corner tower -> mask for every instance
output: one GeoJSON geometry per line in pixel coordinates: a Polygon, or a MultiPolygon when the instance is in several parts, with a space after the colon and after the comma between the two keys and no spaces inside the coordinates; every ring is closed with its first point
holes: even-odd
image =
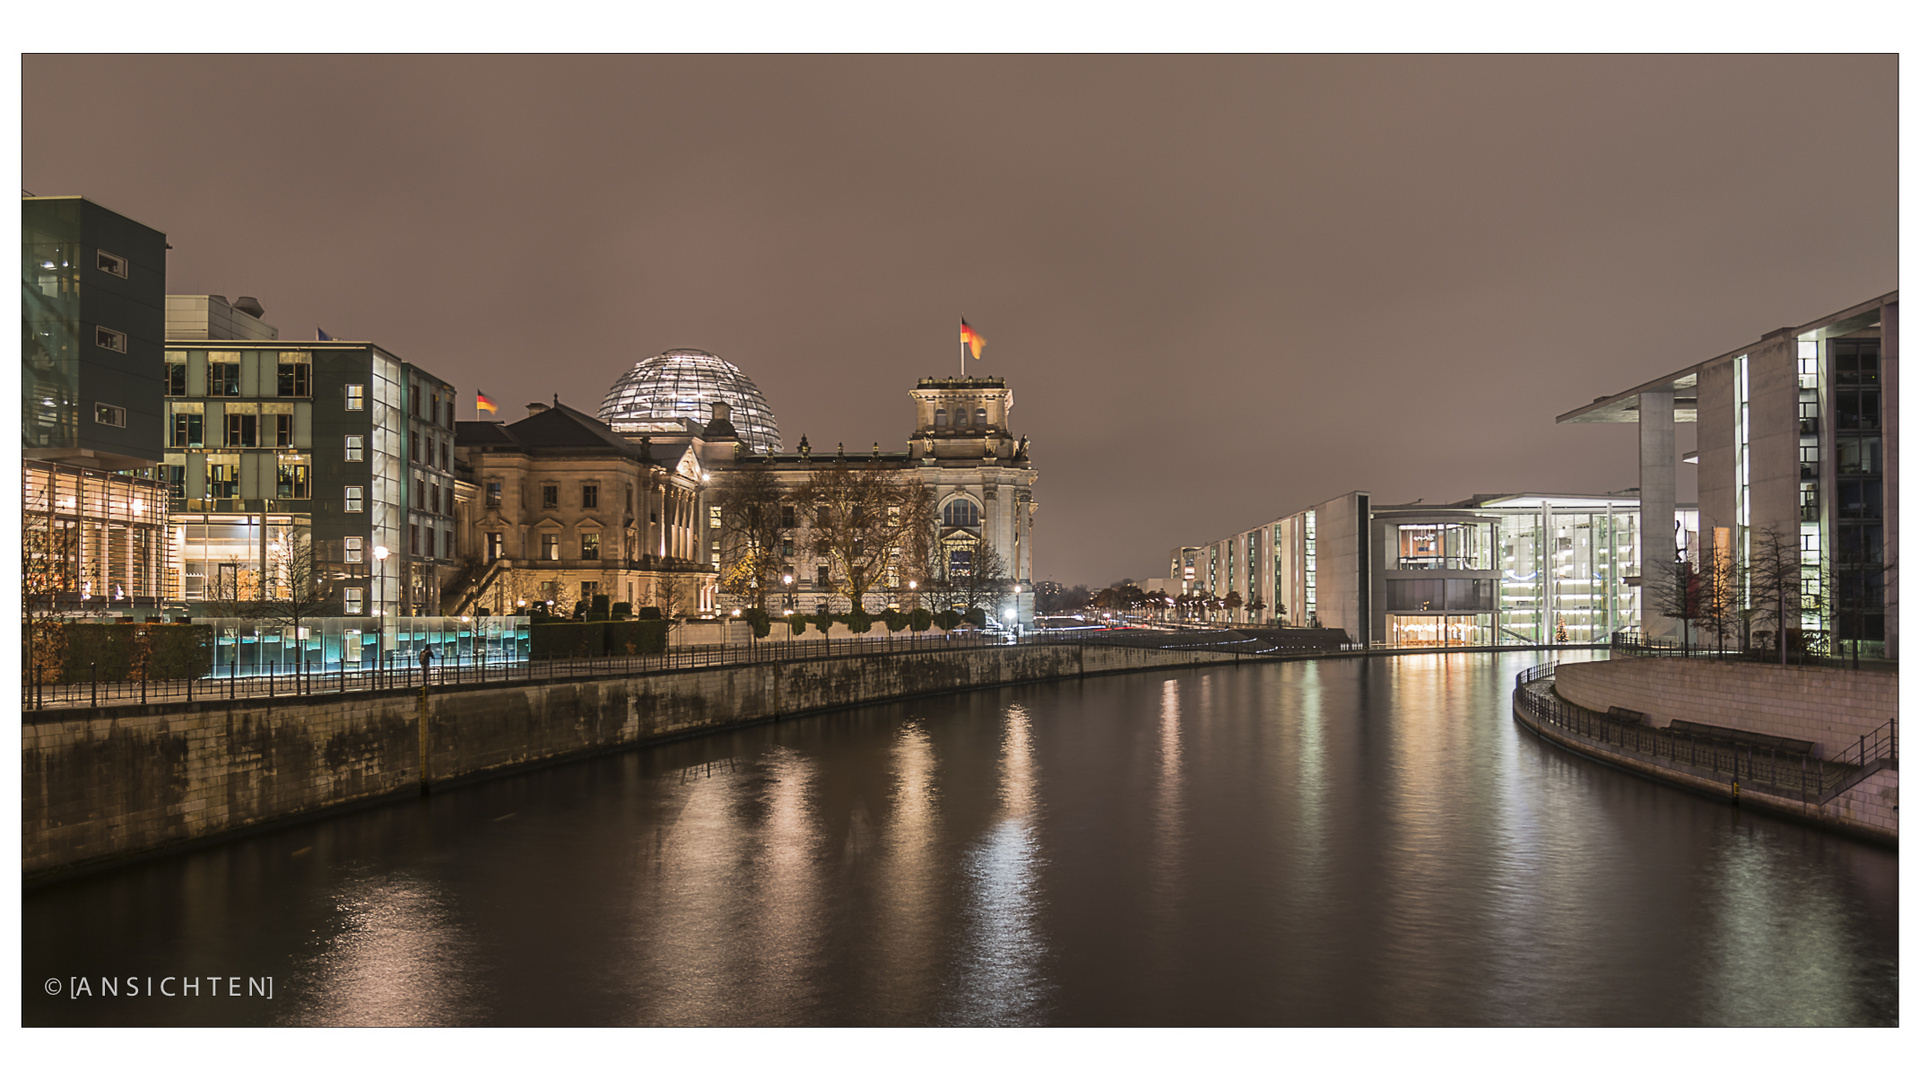
{"type": "Polygon", "coordinates": [[[910,440],[912,457],[935,500],[939,520],[937,540],[950,574],[970,573],[973,553],[981,542],[991,544],[1005,562],[1009,576],[1019,587],[1014,603],[1021,626],[1033,626],[1032,533],[1036,504],[1031,490],[1037,478],[1029,458],[1027,439],[1015,439],[1009,426],[1014,394],[1001,377],[959,377],[922,378],[910,393],[916,405],[916,426],[910,440]]]}

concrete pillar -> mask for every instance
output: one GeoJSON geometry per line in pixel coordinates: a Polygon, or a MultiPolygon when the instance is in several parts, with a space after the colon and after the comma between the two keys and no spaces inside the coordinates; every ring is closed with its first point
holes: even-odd
{"type": "Polygon", "coordinates": [[[1676,447],[1673,390],[1646,391],[1639,395],[1639,466],[1640,494],[1641,610],[1642,633],[1654,637],[1673,638],[1679,635],[1678,621],[1661,615],[1661,586],[1669,577],[1667,568],[1675,559],[1674,527],[1676,480],[1676,447]]]}

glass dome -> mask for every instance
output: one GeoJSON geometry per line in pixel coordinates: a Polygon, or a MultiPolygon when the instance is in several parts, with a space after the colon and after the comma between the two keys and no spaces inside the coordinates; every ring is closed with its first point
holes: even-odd
{"type": "Polygon", "coordinates": [[[730,405],[730,420],[744,442],[757,453],[777,452],[782,448],[775,416],[757,386],[740,369],[717,355],[695,349],[675,349],[639,362],[619,378],[608,391],[599,410],[599,418],[619,433],[651,430],[646,421],[690,419],[704,425],[712,420],[715,401],[730,405]]]}

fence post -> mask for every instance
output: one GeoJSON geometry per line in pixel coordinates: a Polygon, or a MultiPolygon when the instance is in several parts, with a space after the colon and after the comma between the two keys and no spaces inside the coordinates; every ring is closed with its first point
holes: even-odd
{"type": "Polygon", "coordinates": [[[90,662],[89,666],[90,670],[90,705],[97,708],[98,693],[97,662],[90,662]]]}

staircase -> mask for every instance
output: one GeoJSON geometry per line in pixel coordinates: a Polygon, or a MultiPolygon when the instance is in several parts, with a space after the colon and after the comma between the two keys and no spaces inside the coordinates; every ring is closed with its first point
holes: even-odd
{"type": "Polygon", "coordinates": [[[464,572],[451,581],[446,592],[459,595],[458,601],[450,610],[443,608],[449,616],[457,617],[466,614],[471,607],[475,605],[498,580],[501,574],[512,569],[514,563],[508,559],[499,559],[487,564],[475,564],[479,570],[471,586],[463,582],[469,575],[464,572]]]}

